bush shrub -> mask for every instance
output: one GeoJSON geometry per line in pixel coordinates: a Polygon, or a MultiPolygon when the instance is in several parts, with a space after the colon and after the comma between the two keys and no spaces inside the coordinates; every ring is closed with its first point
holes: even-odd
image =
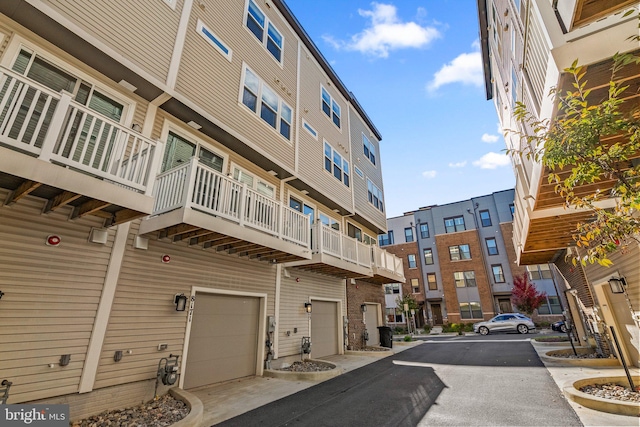
{"type": "Polygon", "coordinates": [[[443,325],[443,332],[448,333],[454,332],[460,334],[466,332],[473,332],[473,323],[450,323],[452,324],[447,324],[443,325]]]}
{"type": "Polygon", "coordinates": [[[413,338],[409,335],[405,335],[404,340],[405,342],[409,342],[413,340],[413,338]]]}

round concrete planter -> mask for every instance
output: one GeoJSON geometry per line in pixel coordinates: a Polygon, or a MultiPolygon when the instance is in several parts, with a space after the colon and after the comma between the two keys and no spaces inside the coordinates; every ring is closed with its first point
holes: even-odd
{"type": "Polygon", "coordinates": [[[326,361],[315,359],[307,359],[320,364],[330,365],[332,369],[324,371],[300,372],[295,372],[272,369],[265,369],[263,375],[265,377],[280,378],[280,379],[293,380],[318,381],[325,380],[339,375],[342,373],[342,369],[338,368],[336,365],[326,361]]]}
{"type": "Polygon", "coordinates": [[[374,351],[353,350],[349,350],[345,351],[345,355],[350,355],[367,356],[383,358],[394,354],[393,349],[380,347],[380,350],[374,351]]]}
{"type": "Polygon", "coordinates": [[[539,341],[535,339],[533,339],[530,341],[536,345],[543,346],[556,346],[561,347],[568,346],[572,345],[570,341],[550,342],[545,342],[539,341]]]}
{"type": "Polygon", "coordinates": [[[169,393],[175,398],[184,402],[190,409],[189,414],[184,418],[176,423],[172,424],[172,427],[199,427],[203,419],[203,405],[200,399],[188,392],[176,387],[169,390],[169,393]]]}
{"type": "MultiPolygon", "coordinates": [[[[587,393],[581,392],[579,389],[585,386],[599,384],[612,383],[628,387],[628,382],[626,377],[622,376],[614,377],[602,377],[582,379],[573,383],[573,386],[565,387],[564,392],[567,397],[579,404],[594,410],[615,414],[636,417],[640,416],[640,403],[622,401],[613,399],[608,399],[597,397],[587,393]]],[[[632,376],[633,381],[636,385],[640,383],[640,376],[632,376]]]]}
{"type": "MultiPolygon", "coordinates": [[[[558,354],[573,355],[573,349],[559,349],[555,350],[549,351],[540,357],[545,361],[552,362],[568,366],[599,367],[619,367],[620,363],[618,359],[612,358],[577,359],[566,357],[555,357],[550,355],[553,353],[558,354]]],[[[576,352],[579,354],[588,354],[593,353],[592,348],[580,347],[576,347],[576,352]]]]}

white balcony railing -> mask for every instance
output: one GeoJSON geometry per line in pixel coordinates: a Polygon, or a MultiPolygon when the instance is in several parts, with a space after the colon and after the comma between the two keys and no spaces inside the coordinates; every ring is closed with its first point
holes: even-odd
{"type": "Polygon", "coordinates": [[[154,194],[155,198],[154,215],[165,213],[180,208],[189,208],[223,218],[243,226],[250,227],[305,247],[310,247],[310,226],[309,217],[279,202],[249,188],[244,184],[230,178],[202,164],[194,157],[190,162],[165,172],[157,176],[154,194]]]}
{"type": "Polygon", "coordinates": [[[370,246],[344,234],[322,223],[318,222],[313,226],[313,253],[319,253],[328,254],[345,261],[353,263],[367,268],[371,268],[371,257],[370,246]]]}
{"type": "Polygon", "coordinates": [[[373,266],[377,268],[386,270],[395,275],[404,277],[404,271],[402,259],[396,256],[377,246],[371,246],[373,262],[373,266]]]}
{"type": "Polygon", "coordinates": [[[0,68],[0,142],[36,156],[41,160],[59,164],[147,195],[151,194],[153,182],[150,178],[159,163],[162,153],[162,144],[144,137],[138,133],[88,108],[72,99],[72,94],[65,92],[58,93],[7,69],[0,68]]]}

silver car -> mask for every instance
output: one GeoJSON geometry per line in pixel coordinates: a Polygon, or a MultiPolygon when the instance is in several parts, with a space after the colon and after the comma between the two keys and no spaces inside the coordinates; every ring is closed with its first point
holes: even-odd
{"type": "Polygon", "coordinates": [[[488,321],[479,322],[474,324],[474,332],[486,335],[492,332],[517,332],[521,334],[527,334],[529,331],[537,329],[531,319],[519,313],[505,313],[496,316],[488,321]]]}

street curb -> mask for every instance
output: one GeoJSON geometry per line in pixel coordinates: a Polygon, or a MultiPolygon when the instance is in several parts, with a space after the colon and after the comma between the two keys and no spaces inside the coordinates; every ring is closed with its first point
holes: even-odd
{"type": "MultiPolygon", "coordinates": [[[[540,358],[547,362],[553,363],[557,365],[566,366],[597,367],[620,367],[621,365],[619,360],[615,358],[605,358],[583,359],[577,359],[562,357],[555,357],[548,354],[550,353],[573,354],[573,349],[557,349],[548,351],[542,355],[540,355],[540,358]]],[[[589,347],[576,347],[576,352],[579,354],[587,354],[595,352],[589,347]]]]}
{"type": "Polygon", "coordinates": [[[176,387],[170,389],[169,392],[173,397],[184,402],[190,409],[189,413],[186,417],[172,425],[172,427],[198,427],[202,423],[204,410],[202,401],[194,395],[182,389],[176,387]]]}
{"type": "Polygon", "coordinates": [[[391,349],[387,349],[389,350],[379,351],[368,351],[348,350],[344,351],[344,355],[364,356],[368,356],[382,358],[387,357],[394,354],[393,350],[391,349]]]}

